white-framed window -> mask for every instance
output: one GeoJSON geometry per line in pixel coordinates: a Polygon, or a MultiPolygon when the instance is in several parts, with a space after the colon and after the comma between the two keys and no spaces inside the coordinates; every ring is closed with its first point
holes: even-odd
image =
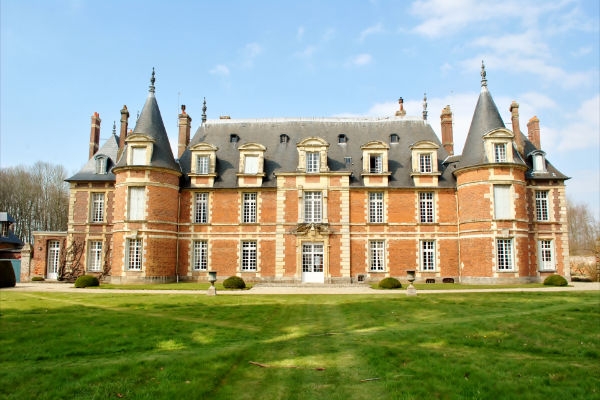
{"type": "Polygon", "coordinates": [[[434,192],[419,192],[419,205],[420,223],[431,223],[435,222],[434,209],[434,192]]]}
{"type": "Polygon", "coordinates": [[[258,172],[259,157],[257,156],[253,156],[247,155],[249,156],[245,156],[244,165],[244,173],[247,174],[257,174],[258,172]]]}
{"type": "Polygon", "coordinates": [[[555,266],[554,255],[554,250],[553,241],[544,239],[538,241],[539,267],[540,271],[553,271],[557,268],[555,266]]]}
{"type": "Polygon", "coordinates": [[[536,217],[537,221],[549,221],[548,202],[548,196],[549,192],[544,190],[535,191],[535,201],[536,217]]]}
{"type": "Polygon", "coordinates": [[[242,206],[243,210],[242,211],[242,223],[257,223],[257,193],[243,193],[242,206]]]}
{"type": "Polygon", "coordinates": [[[90,241],[89,244],[88,258],[87,267],[88,271],[97,272],[102,271],[102,241],[90,241]]]}
{"type": "Polygon", "coordinates": [[[104,202],[105,197],[104,193],[92,193],[91,198],[92,196],[91,218],[91,222],[104,222],[104,211],[105,207],[104,202]]]}
{"type": "Polygon", "coordinates": [[[495,143],[494,146],[494,158],[495,162],[506,162],[507,160],[507,147],[506,143],[495,143]]]}
{"type": "Polygon", "coordinates": [[[210,160],[210,156],[206,155],[198,155],[196,158],[196,173],[199,174],[208,174],[209,172],[210,160]]]}
{"type": "Polygon", "coordinates": [[[322,192],[318,191],[305,191],[304,194],[304,223],[320,223],[322,220],[322,192]]]}
{"type": "Polygon", "coordinates": [[[142,271],[142,239],[138,238],[127,239],[126,256],[126,265],[128,270],[138,271],[142,271]]]}
{"type": "Polygon", "coordinates": [[[48,243],[48,251],[47,266],[47,270],[48,274],[57,274],[59,269],[60,253],[60,242],[57,240],[50,240],[48,243]]]}
{"type": "Polygon", "coordinates": [[[145,215],[145,187],[130,187],[128,197],[128,220],[143,220],[145,215]]]}
{"type": "Polygon", "coordinates": [[[97,156],[95,162],[95,170],[96,174],[106,174],[107,172],[107,158],[103,156],[97,156]]]}
{"type": "Polygon", "coordinates": [[[207,270],[208,256],[208,245],[207,241],[203,240],[194,240],[193,243],[193,247],[192,262],[193,270],[207,270]]]}
{"type": "Polygon", "coordinates": [[[323,268],[324,252],[322,243],[303,243],[302,248],[302,272],[323,272],[323,268]]]}
{"type": "Polygon", "coordinates": [[[496,247],[497,255],[496,253],[497,263],[497,270],[502,271],[511,271],[514,269],[513,248],[513,239],[496,239],[496,247]]]}
{"type": "Polygon", "coordinates": [[[421,240],[420,243],[420,266],[422,271],[435,271],[436,267],[435,258],[436,260],[435,253],[435,240],[421,240]]]}
{"type": "Polygon", "coordinates": [[[494,191],[494,219],[512,219],[511,207],[512,209],[511,198],[510,193],[511,189],[510,185],[494,185],[493,189],[494,191]]]}
{"type": "Polygon", "coordinates": [[[131,151],[132,159],[132,165],[146,165],[147,163],[147,148],[145,147],[133,147],[131,151]]]}
{"type": "Polygon", "coordinates": [[[385,242],[381,240],[373,240],[369,242],[369,270],[372,272],[381,272],[385,271],[385,242]]]}
{"type": "Polygon", "coordinates": [[[241,271],[256,271],[257,263],[257,245],[256,241],[242,241],[242,258],[241,271]]]}
{"type": "Polygon", "coordinates": [[[432,157],[430,153],[420,153],[419,156],[419,172],[424,173],[431,173],[432,171],[432,157]]]}
{"type": "Polygon", "coordinates": [[[369,192],[369,223],[384,223],[384,214],[383,210],[384,200],[384,196],[383,192],[369,192]]]}
{"type": "Polygon", "coordinates": [[[369,156],[369,172],[372,173],[382,173],[383,171],[383,158],[382,154],[372,154],[372,152],[369,156]]]}
{"type": "Polygon", "coordinates": [[[194,208],[194,223],[208,223],[208,193],[203,192],[201,193],[195,193],[194,208]]]}
{"type": "Polygon", "coordinates": [[[320,169],[319,167],[320,165],[320,153],[318,152],[307,152],[306,155],[306,172],[309,173],[318,173],[320,169]]]}

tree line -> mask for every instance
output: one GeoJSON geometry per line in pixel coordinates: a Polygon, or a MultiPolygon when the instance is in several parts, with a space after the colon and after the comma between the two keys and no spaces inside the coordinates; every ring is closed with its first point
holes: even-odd
{"type": "Polygon", "coordinates": [[[13,228],[16,235],[24,242],[33,244],[33,231],[66,231],[68,221],[69,185],[64,181],[67,177],[65,168],[60,165],[55,165],[44,162],[38,162],[31,166],[19,166],[0,169],[0,211],[7,212],[15,221],[13,228]]]}

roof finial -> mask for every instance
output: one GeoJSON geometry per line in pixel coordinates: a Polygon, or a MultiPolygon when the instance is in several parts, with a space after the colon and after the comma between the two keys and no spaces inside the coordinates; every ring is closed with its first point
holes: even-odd
{"type": "Polygon", "coordinates": [[[204,100],[202,110],[203,111],[202,116],[202,123],[205,123],[207,119],[206,110],[207,112],[206,99],[204,96],[204,100]]]}
{"type": "Polygon", "coordinates": [[[116,121],[113,121],[113,132],[112,132],[115,137],[116,135],[116,121]]]}
{"type": "Polygon", "coordinates": [[[427,108],[427,98],[426,93],[424,93],[423,104],[423,120],[426,121],[427,119],[427,113],[428,115],[427,108]]]}
{"type": "Polygon", "coordinates": [[[482,61],[481,69],[481,73],[480,73],[482,78],[481,82],[481,86],[483,87],[487,87],[487,83],[485,67],[483,59],[482,61]]]}
{"type": "Polygon", "coordinates": [[[152,70],[152,75],[150,81],[151,83],[149,87],[149,92],[153,93],[155,92],[155,88],[154,84],[156,79],[155,78],[155,73],[154,66],[152,70]]]}

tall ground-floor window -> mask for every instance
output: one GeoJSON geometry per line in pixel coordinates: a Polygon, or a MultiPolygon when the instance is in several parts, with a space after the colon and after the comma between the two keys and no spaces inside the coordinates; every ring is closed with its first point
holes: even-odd
{"type": "Polygon", "coordinates": [[[513,252],[513,239],[497,239],[496,243],[497,257],[497,269],[501,271],[509,271],[514,269],[513,252]]]}
{"type": "Polygon", "coordinates": [[[375,241],[369,241],[369,267],[370,271],[375,272],[380,272],[385,271],[385,245],[384,241],[379,240],[375,241]]]}
{"type": "Polygon", "coordinates": [[[193,241],[193,252],[192,261],[194,270],[207,270],[207,259],[208,261],[207,252],[207,241],[193,241]]]}
{"type": "Polygon", "coordinates": [[[256,241],[242,241],[242,258],[241,271],[256,271],[257,261],[257,245],[256,241]]]}
{"type": "Polygon", "coordinates": [[[126,265],[128,270],[136,270],[140,271],[142,268],[142,239],[127,239],[127,244],[126,265]]]}
{"type": "Polygon", "coordinates": [[[431,240],[421,240],[420,243],[420,266],[422,271],[435,271],[436,267],[435,260],[435,241],[431,240]]]}
{"type": "Polygon", "coordinates": [[[56,279],[56,274],[58,273],[60,256],[60,242],[57,240],[52,240],[48,242],[48,252],[47,267],[47,271],[48,277],[52,279],[56,279]]]}
{"type": "Polygon", "coordinates": [[[88,262],[88,271],[98,272],[102,270],[102,241],[89,241],[88,262]]]}
{"type": "Polygon", "coordinates": [[[539,267],[540,271],[552,271],[556,269],[554,259],[553,243],[552,240],[539,240],[538,244],[539,252],[539,267]]]}

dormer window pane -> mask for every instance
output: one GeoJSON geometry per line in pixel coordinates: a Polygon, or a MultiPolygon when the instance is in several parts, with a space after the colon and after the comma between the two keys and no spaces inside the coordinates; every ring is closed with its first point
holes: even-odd
{"type": "Polygon", "coordinates": [[[494,145],[494,150],[495,162],[507,162],[506,145],[505,143],[497,143],[495,144],[494,145]]]}
{"type": "Polygon", "coordinates": [[[147,149],[144,147],[133,147],[132,150],[132,165],[145,165],[147,161],[146,160],[146,153],[147,149]]]}
{"type": "Polygon", "coordinates": [[[320,154],[317,152],[307,152],[306,155],[306,172],[309,173],[315,173],[319,172],[319,164],[320,154]]]}
{"type": "Polygon", "coordinates": [[[285,134],[281,134],[280,137],[280,143],[287,143],[289,140],[289,136],[285,134]]]}
{"type": "Polygon", "coordinates": [[[399,143],[399,135],[394,133],[390,135],[390,143],[399,143]]]}
{"type": "Polygon", "coordinates": [[[533,168],[534,172],[543,172],[545,171],[544,158],[541,154],[538,154],[533,156],[533,168]]]}
{"type": "Polygon", "coordinates": [[[431,154],[420,154],[419,157],[419,171],[422,173],[431,173],[432,171],[432,165],[431,154]]]}
{"type": "Polygon", "coordinates": [[[258,157],[256,156],[247,156],[245,157],[244,168],[244,173],[249,174],[257,174],[258,172],[258,157]]]}
{"type": "Polygon", "coordinates": [[[380,154],[371,154],[370,157],[370,173],[382,173],[383,171],[383,164],[382,155],[380,154]]]}
{"type": "Polygon", "coordinates": [[[106,158],[102,157],[100,157],[96,159],[96,174],[106,174],[107,170],[106,165],[106,158]]]}
{"type": "Polygon", "coordinates": [[[199,174],[208,174],[209,172],[209,156],[198,156],[197,158],[196,169],[196,173],[199,174]]]}
{"type": "Polygon", "coordinates": [[[342,134],[338,135],[338,142],[339,144],[343,144],[347,143],[347,136],[345,134],[342,134]]]}

